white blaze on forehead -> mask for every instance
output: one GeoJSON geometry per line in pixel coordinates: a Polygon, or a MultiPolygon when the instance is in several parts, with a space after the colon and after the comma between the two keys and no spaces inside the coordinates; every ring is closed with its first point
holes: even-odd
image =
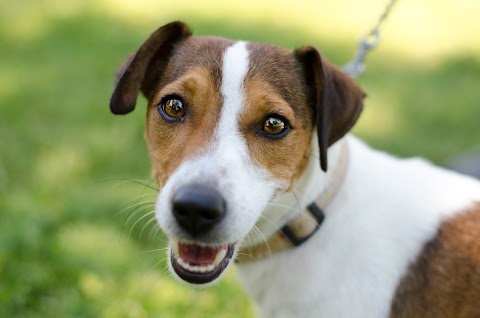
{"type": "Polygon", "coordinates": [[[238,42],[226,49],[223,59],[221,93],[224,99],[219,126],[217,131],[219,136],[230,133],[234,130],[237,130],[237,124],[238,116],[244,107],[244,99],[243,83],[248,70],[249,64],[248,51],[245,42],[238,42]]]}

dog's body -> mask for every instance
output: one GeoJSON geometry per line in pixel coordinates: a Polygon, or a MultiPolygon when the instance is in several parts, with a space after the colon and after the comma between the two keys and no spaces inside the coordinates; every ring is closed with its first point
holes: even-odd
{"type": "Polygon", "coordinates": [[[321,57],[313,47],[305,47],[294,52],[268,45],[239,42],[207,37],[192,37],[188,27],[178,21],[159,29],[145,42],[127,66],[110,101],[113,113],[124,114],[133,110],[139,89],[149,100],[146,135],[153,166],[153,175],[161,187],[157,202],[157,219],[161,228],[171,238],[170,267],[175,276],[193,284],[209,284],[219,279],[237,253],[246,253],[272,236],[331,188],[342,154],[341,147],[347,145],[349,158],[344,180],[325,209],[326,219],[317,232],[304,243],[293,249],[272,251],[271,255],[239,264],[238,271],[246,289],[264,317],[480,317],[480,182],[433,166],[420,159],[400,160],[373,150],[347,133],[361,113],[364,94],[355,82],[321,57]]]}
{"type": "MultiPolygon", "coordinates": [[[[478,181],[433,166],[421,159],[400,160],[372,149],[353,137],[347,136],[351,157],[345,181],[326,211],[326,219],[318,232],[304,244],[284,253],[279,253],[239,266],[238,271],[245,288],[259,304],[264,317],[476,317],[480,316],[480,204],[471,205],[478,197],[480,186],[478,181]],[[435,252],[442,253],[442,260],[432,254],[432,250],[425,250],[428,243],[435,252]],[[426,264],[410,267],[420,261],[426,264]]],[[[320,194],[326,185],[314,172],[301,177],[315,179],[313,188],[320,194]]],[[[314,158],[311,164],[313,172],[317,166],[314,158]]],[[[330,161],[334,162],[335,148],[330,161]]]]}

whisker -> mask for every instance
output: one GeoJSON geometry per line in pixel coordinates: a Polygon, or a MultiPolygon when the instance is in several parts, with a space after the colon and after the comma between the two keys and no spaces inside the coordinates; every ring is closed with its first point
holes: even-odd
{"type": "MultiPolygon", "coordinates": [[[[255,261],[256,260],[258,259],[253,255],[252,254],[250,250],[249,253],[245,253],[239,252],[238,251],[237,256],[246,256],[255,261]]],[[[246,264],[238,258],[235,260],[240,264],[246,264]]]]}
{"type": "Polygon", "coordinates": [[[146,201],[138,202],[143,198],[140,198],[133,204],[123,209],[115,214],[115,216],[116,216],[130,209],[136,208],[143,205],[155,205],[155,203],[154,202],[146,201]]]}
{"type": "Polygon", "coordinates": [[[303,210],[301,208],[300,202],[297,196],[294,191],[289,192],[292,193],[292,194],[294,197],[297,203],[298,207],[298,211],[299,211],[303,210]]]}
{"type": "MultiPolygon", "coordinates": [[[[304,196],[306,196],[306,194],[302,189],[297,186],[294,185],[293,188],[294,186],[294,190],[296,190],[302,194],[304,196]]],[[[293,190],[292,191],[293,193],[293,190]]]]}
{"type": "Polygon", "coordinates": [[[148,241],[151,242],[157,239],[162,243],[168,243],[168,239],[166,239],[162,236],[158,236],[158,235],[161,231],[160,227],[158,226],[154,226],[150,231],[148,238],[148,241]]]}
{"type": "MultiPolygon", "coordinates": [[[[254,229],[254,234],[255,232],[258,236],[260,240],[264,242],[268,252],[268,255],[271,255],[271,251],[267,238],[265,236],[258,227],[255,226],[254,229]]],[[[262,243],[261,243],[262,245],[264,244],[262,243]]]]}
{"type": "MultiPolygon", "coordinates": [[[[127,217],[122,225],[121,233],[123,233],[123,232],[125,228],[132,219],[141,212],[151,208],[151,205],[149,204],[144,204],[144,205],[136,207],[127,217]]],[[[149,213],[151,213],[150,211],[149,213]]]]}
{"type": "Polygon", "coordinates": [[[254,226],[252,230],[253,232],[261,242],[260,244],[263,245],[264,241],[268,245],[267,241],[265,237],[261,231],[257,226],[254,226]]]}
{"type": "MultiPolygon", "coordinates": [[[[300,189],[298,187],[294,187],[297,188],[294,190],[296,190],[303,193],[305,198],[305,196],[306,196],[304,192],[300,189]]],[[[312,220],[314,221],[316,225],[319,225],[318,221],[315,219],[312,220]]],[[[309,204],[310,204],[310,202],[306,202],[309,204]]]]}
{"type": "Polygon", "coordinates": [[[259,217],[259,218],[264,220],[268,222],[271,225],[276,228],[277,226],[278,228],[278,224],[277,224],[271,220],[266,216],[262,214],[259,217]]]}
{"type": "Polygon", "coordinates": [[[146,194],[139,197],[130,201],[131,202],[133,201],[138,202],[143,199],[151,197],[155,197],[159,194],[157,193],[153,193],[155,194],[146,194]]]}
{"type": "Polygon", "coordinates": [[[168,264],[168,260],[165,264],[164,269],[163,267],[163,272],[167,273],[169,277],[173,279],[175,278],[173,274],[170,272],[168,264]]]}
{"type": "MultiPolygon", "coordinates": [[[[154,217],[152,217],[149,221],[144,224],[142,228],[139,236],[139,240],[141,240],[143,233],[147,227],[151,224],[152,224],[152,222],[156,221],[155,215],[154,217]]],[[[155,211],[156,210],[152,211],[155,212],[155,211]]]]}
{"type": "Polygon", "coordinates": [[[133,225],[130,230],[129,233],[128,238],[127,236],[127,241],[128,241],[130,237],[132,232],[137,224],[142,220],[150,215],[155,213],[155,210],[153,210],[151,211],[146,213],[139,218],[137,220],[133,225]]]}
{"type": "Polygon", "coordinates": [[[141,185],[145,187],[153,190],[158,192],[159,191],[159,187],[153,182],[139,179],[121,179],[118,181],[122,181],[122,183],[126,183],[129,182],[141,185]]]}
{"type": "Polygon", "coordinates": [[[138,179],[118,178],[115,178],[113,179],[108,179],[99,181],[96,183],[116,182],[120,182],[116,185],[119,185],[130,182],[145,186],[145,187],[149,188],[158,192],[159,191],[159,187],[158,186],[155,182],[151,181],[144,180],[138,179]]]}
{"type": "Polygon", "coordinates": [[[145,254],[143,253],[159,252],[167,251],[168,249],[168,247],[162,247],[164,248],[152,249],[153,250],[140,251],[137,253],[145,254]]]}
{"type": "MultiPolygon", "coordinates": [[[[168,258],[168,256],[165,257],[161,259],[155,264],[153,265],[152,270],[156,268],[154,267],[156,267],[161,263],[167,260],[168,258]]],[[[165,268],[165,269],[169,269],[167,268],[169,267],[165,268]]]]}
{"type": "Polygon", "coordinates": [[[143,211],[155,205],[154,203],[148,202],[142,202],[142,203],[135,206],[129,213],[126,218],[126,223],[130,222],[130,221],[138,212],[143,211]]]}
{"type": "Polygon", "coordinates": [[[278,207],[292,210],[296,212],[301,212],[298,210],[294,207],[292,207],[287,205],[271,202],[266,203],[269,205],[278,207]]]}

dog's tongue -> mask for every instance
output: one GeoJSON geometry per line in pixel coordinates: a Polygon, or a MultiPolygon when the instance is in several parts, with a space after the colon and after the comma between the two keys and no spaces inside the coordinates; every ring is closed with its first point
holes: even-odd
{"type": "Polygon", "coordinates": [[[184,261],[192,265],[203,266],[209,265],[215,263],[217,257],[221,252],[227,248],[226,246],[217,246],[215,247],[203,246],[195,244],[190,244],[178,243],[178,249],[179,257],[184,261]]]}

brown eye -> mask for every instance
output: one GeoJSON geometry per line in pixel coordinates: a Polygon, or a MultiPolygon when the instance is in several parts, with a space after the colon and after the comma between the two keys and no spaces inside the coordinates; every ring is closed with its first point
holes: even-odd
{"type": "Polygon", "coordinates": [[[280,138],[284,136],[289,127],[285,119],[284,119],[280,117],[275,117],[273,116],[266,119],[262,126],[262,131],[268,136],[266,137],[276,138],[280,138]]]}
{"type": "Polygon", "coordinates": [[[163,99],[158,108],[161,116],[165,119],[169,121],[178,121],[182,120],[185,115],[185,109],[184,104],[180,98],[173,96],[175,97],[167,97],[163,99]]]}

